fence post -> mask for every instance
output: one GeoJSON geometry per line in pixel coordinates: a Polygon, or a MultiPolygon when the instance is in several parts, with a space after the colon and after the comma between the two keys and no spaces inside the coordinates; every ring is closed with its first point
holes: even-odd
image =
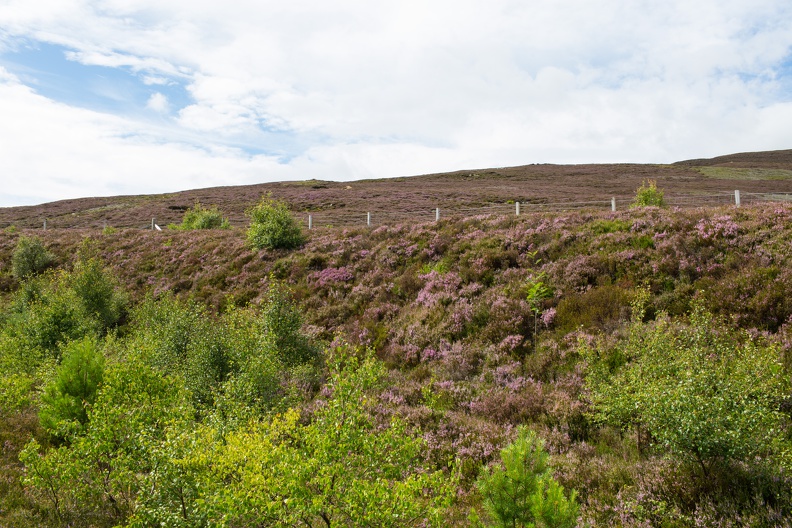
{"type": "Polygon", "coordinates": [[[153,217],[151,221],[151,230],[153,231],[155,228],[155,218],[153,217]]]}
{"type": "Polygon", "coordinates": [[[519,216],[520,214],[520,202],[518,201],[516,202],[515,203],[515,210],[516,216],[519,216]]]}
{"type": "Polygon", "coordinates": [[[740,207],[741,203],[740,191],[739,190],[735,190],[734,192],[734,196],[736,207],[740,207]]]}
{"type": "Polygon", "coordinates": [[[611,209],[614,213],[616,210],[616,201],[615,197],[612,197],[611,200],[611,209]]]}
{"type": "Polygon", "coordinates": [[[435,213],[435,220],[436,222],[439,221],[440,217],[440,209],[438,208],[436,208],[435,213]]]}
{"type": "Polygon", "coordinates": [[[308,229],[311,230],[312,228],[312,216],[310,213],[308,216],[308,229]]]}
{"type": "Polygon", "coordinates": [[[367,226],[370,226],[371,224],[371,213],[369,212],[367,212],[367,226]]]}
{"type": "Polygon", "coordinates": [[[43,230],[46,230],[47,228],[47,220],[48,219],[44,218],[43,225],[43,230]]]}

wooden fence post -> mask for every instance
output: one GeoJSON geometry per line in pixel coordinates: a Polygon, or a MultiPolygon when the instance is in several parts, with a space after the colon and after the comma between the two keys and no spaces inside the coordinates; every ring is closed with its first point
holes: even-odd
{"type": "Polygon", "coordinates": [[[515,203],[515,212],[516,216],[519,216],[520,214],[520,202],[518,201],[516,202],[515,203]]]}
{"type": "Polygon", "coordinates": [[[308,217],[308,229],[311,230],[312,228],[312,215],[309,214],[308,217]]]}
{"type": "Polygon", "coordinates": [[[367,212],[367,226],[371,226],[371,213],[369,212],[367,212]]]}
{"type": "Polygon", "coordinates": [[[614,213],[616,210],[616,201],[615,197],[612,197],[611,200],[611,209],[614,213]]]}
{"type": "Polygon", "coordinates": [[[734,196],[736,207],[740,207],[741,203],[740,191],[739,190],[735,190],[734,192],[734,196]]]}
{"type": "Polygon", "coordinates": [[[435,220],[436,222],[440,220],[440,209],[438,208],[436,208],[435,213],[435,220]]]}

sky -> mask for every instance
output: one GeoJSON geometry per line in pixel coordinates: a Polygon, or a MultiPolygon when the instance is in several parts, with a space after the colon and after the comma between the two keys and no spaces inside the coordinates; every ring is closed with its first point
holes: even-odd
{"type": "Polygon", "coordinates": [[[211,186],[312,179],[343,181],[539,163],[662,163],[741,152],[792,148],[792,2],[785,0],[303,0],[0,0],[0,206],[29,205],[69,198],[170,192],[211,186]]]}

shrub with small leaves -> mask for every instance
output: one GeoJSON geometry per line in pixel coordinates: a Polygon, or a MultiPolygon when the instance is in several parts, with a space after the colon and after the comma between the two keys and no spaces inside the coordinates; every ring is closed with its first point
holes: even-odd
{"type": "Polygon", "coordinates": [[[198,201],[193,207],[185,212],[182,222],[177,228],[183,230],[210,229],[230,229],[230,224],[227,218],[224,218],[216,205],[209,208],[203,207],[198,201]]]}
{"type": "Polygon", "coordinates": [[[87,313],[96,318],[101,324],[105,331],[118,324],[126,312],[127,300],[126,294],[121,290],[117,280],[98,257],[91,257],[81,256],[80,260],[75,264],[73,272],[69,274],[66,281],[71,289],[76,293],[87,313]]]}
{"type": "Polygon", "coordinates": [[[256,249],[291,249],[301,246],[304,242],[304,237],[301,228],[291,215],[287,206],[284,202],[272,199],[268,194],[255,206],[246,212],[251,219],[251,223],[247,233],[248,242],[256,249]]]}
{"type": "Polygon", "coordinates": [[[643,182],[636,192],[636,195],[632,204],[633,207],[640,207],[655,206],[660,207],[664,205],[664,191],[657,188],[655,180],[649,180],[643,182]]]}
{"type": "Polygon", "coordinates": [[[738,461],[749,464],[779,456],[788,420],[780,404],[789,394],[789,380],[784,371],[778,345],[747,332],[734,330],[699,305],[695,305],[688,324],[677,323],[662,313],[654,323],[642,323],[644,313],[640,298],[627,337],[613,347],[603,346],[592,348],[582,343],[580,350],[589,363],[587,381],[595,417],[602,422],[626,429],[631,427],[648,432],[654,446],[700,467],[703,476],[707,477],[718,463],[738,461]]]}
{"type": "Polygon", "coordinates": [[[21,280],[37,274],[43,271],[53,263],[55,257],[44,246],[41,240],[37,237],[28,237],[22,236],[19,240],[12,256],[12,273],[16,278],[21,280]]]}

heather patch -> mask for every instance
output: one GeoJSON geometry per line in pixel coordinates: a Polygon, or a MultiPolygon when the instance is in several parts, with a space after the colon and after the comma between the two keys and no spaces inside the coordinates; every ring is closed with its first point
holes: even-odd
{"type": "MultiPolygon", "coordinates": [[[[172,485],[192,482],[192,494],[211,487],[210,481],[191,481],[181,469],[202,467],[189,451],[205,435],[229,435],[240,449],[249,441],[276,443],[311,422],[313,416],[327,416],[340,391],[335,373],[356,371],[350,365],[374,354],[387,371],[361,397],[360,430],[377,443],[394,431],[421,444],[420,471],[460,472],[455,502],[448,515],[464,524],[468,511],[482,503],[474,484],[485,465],[495,464],[501,449],[516,439],[519,426],[527,426],[543,439],[556,482],[577,493],[581,521],[599,525],[718,524],[741,519],[760,524],[788,515],[784,450],[763,441],[762,463],[740,457],[713,456],[705,462],[711,480],[701,480],[695,456],[654,428],[660,421],[629,415],[631,393],[615,383],[607,401],[620,420],[602,419],[601,386],[591,385],[593,367],[616,377],[634,361],[629,348],[667,319],[678,329],[690,324],[693,307],[700,305],[778,353],[777,369],[788,378],[792,285],[791,207],[768,203],[747,207],[685,210],[649,207],[617,212],[484,216],[433,223],[307,231],[301,248],[249,251],[243,230],[158,232],[123,229],[102,236],[92,232],[36,233],[64,273],[86,272],[75,256],[83,238],[91,237],[115,288],[128,292],[122,304],[106,303],[78,309],[66,286],[46,303],[38,298],[52,293],[13,277],[8,263],[20,233],[0,233],[0,283],[6,302],[0,321],[0,354],[5,366],[29,356],[31,342],[39,348],[37,367],[4,376],[0,391],[4,425],[38,412],[38,390],[54,380],[60,344],[92,335],[109,341],[101,349],[110,367],[136,349],[161,397],[182,407],[177,418],[191,424],[187,429],[161,429],[142,414],[140,425],[152,428],[151,444],[138,444],[125,454],[159,445],[151,454],[168,469],[172,485]],[[36,334],[18,315],[20,305],[50,326],[51,332],[36,334]],[[268,311],[276,283],[288,289],[288,311],[268,311]],[[253,414],[264,429],[245,429],[253,414]],[[547,294],[531,295],[532,287],[541,283],[547,294]],[[292,410],[290,423],[274,416],[292,410]],[[728,490],[756,489],[753,497],[728,490]],[[334,353],[342,345],[356,352],[334,353]],[[644,307],[636,319],[636,300],[644,307]]],[[[85,507],[69,494],[62,517],[122,523],[110,504],[81,483],[85,507]]],[[[6,495],[43,524],[57,524],[57,515],[39,485],[27,497],[41,508],[34,511],[16,479],[6,495]]],[[[155,500],[168,512],[172,488],[157,495],[130,494],[128,500],[156,513],[155,500]]],[[[789,434],[785,397],[778,397],[777,430],[789,434]]],[[[148,482],[167,478],[149,465],[142,466],[148,482]]],[[[34,431],[43,454],[51,451],[44,430],[34,431]]],[[[13,437],[8,452],[19,453],[27,440],[13,437]]],[[[642,411],[653,400],[641,399],[642,411]]],[[[651,364],[657,374],[665,365],[651,364]]]]}

